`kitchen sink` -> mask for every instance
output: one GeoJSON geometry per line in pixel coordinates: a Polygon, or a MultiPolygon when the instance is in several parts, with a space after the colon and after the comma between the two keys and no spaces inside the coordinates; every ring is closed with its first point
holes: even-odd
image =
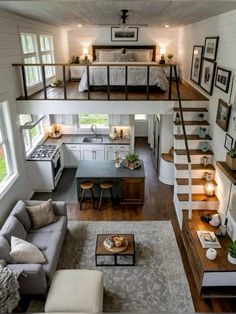
{"type": "Polygon", "coordinates": [[[103,141],[103,137],[97,136],[91,136],[87,137],[84,137],[83,142],[84,143],[102,143],[103,141]]]}

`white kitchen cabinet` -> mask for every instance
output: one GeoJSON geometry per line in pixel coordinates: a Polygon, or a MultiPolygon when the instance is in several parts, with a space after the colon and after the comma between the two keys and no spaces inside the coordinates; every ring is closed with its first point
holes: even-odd
{"type": "Polygon", "coordinates": [[[105,160],[105,149],[104,145],[83,145],[81,146],[82,158],[84,160],[105,160]]]}
{"type": "Polygon", "coordinates": [[[129,124],[129,115],[115,114],[110,114],[109,117],[109,124],[112,125],[121,125],[128,126],[129,124]]]}
{"type": "Polygon", "coordinates": [[[115,154],[116,152],[119,153],[119,157],[122,159],[125,159],[125,157],[128,153],[130,151],[130,147],[131,146],[123,144],[125,145],[107,145],[105,149],[106,153],[106,159],[109,160],[114,160],[115,158],[115,154]]]}
{"type": "Polygon", "coordinates": [[[54,179],[52,166],[52,162],[50,161],[45,161],[27,160],[26,163],[27,174],[30,184],[31,188],[36,191],[52,191],[54,188],[54,179]]]}
{"type": "Polygon", "coordinates": [[[81,160],[81,145],[77,144],[64,144],[64,161],[65,167],[73,167],[78,165],[79,160],[81,160]]]}

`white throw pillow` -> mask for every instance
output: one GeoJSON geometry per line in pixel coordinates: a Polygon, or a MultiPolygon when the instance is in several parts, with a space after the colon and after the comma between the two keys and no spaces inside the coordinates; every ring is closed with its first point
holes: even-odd
{"type": "Polygon", "coordinates": [[[26,241],[16,237],[12,236],[11,239],[11,250],[9,254],[14,260],[14,261],[18,263],[33,264],[40,264],[46,262],[46,260],[42,252],[34,245],[26,241]]]}
{"type": "Polygon", "coordinates": [[[105,51],[101,50],[99,52],[99,62],[113,62],[115,61],[117,57],[121,55],[121,52],[119,51],[107,51],[109,50],[105,51]]]}
{"type": "Polygon", "coordinates": [[[123,53],[123,48],[120,49],[95,49],[95,53],[96,61],[101,61],[99,58],[99,56],[100,52],[104,52],[104,51],[106,52],[118,54],[116,53],[121,54],[123,53]]]}
{"type": "Polygon", "coordinates": [[[152,56],[153,52],[152,49],[138,49],[136,50],[126,50],[126,53],[128,53],[132,52],[134,55],[135,61],[140,62],[151,62],[152,60],[152,56]]]}

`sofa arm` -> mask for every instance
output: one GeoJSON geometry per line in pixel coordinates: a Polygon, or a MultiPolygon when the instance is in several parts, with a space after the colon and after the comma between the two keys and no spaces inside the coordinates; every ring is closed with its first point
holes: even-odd
{"type": "Polygon", "coordinates": [[[8,266],[7,266],[10,270],[15,271],[23,270],[23,273],[18,277],[20,288],[20,293],[23,294],[45,294],[47,291],[47,285],[48,287],[46,276],[42,265],[40,264],[8,264],[8,266]]]}
{"type": "MultiPolygon", "coordinates": [[[[56,216],[67,216],[66,205],[66,203],[62,201],[53,201],[52,203],[54,212],[56,216]]],[[[26,205],[27,206],[32,206],[37,205],[43,202],[44,201],[38,200],[24,200],[24,202],[26,205]]]]}

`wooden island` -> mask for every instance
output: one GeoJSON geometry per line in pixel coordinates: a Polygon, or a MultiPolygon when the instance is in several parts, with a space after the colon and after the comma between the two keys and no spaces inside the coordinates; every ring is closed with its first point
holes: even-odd
{"type": "MultiPolygon", "coordinates": [[[[94,189],[94,193],[95,197],[99,197],[100,193],[100,189],[99,186],[101,182],[109,180],[113,182],[113,193],[115,198],[119,199],[121,204],[144,204],[145,174],[143,160],[140,160],[141,166],[133,170],[126,168],[122,163],[120,168],[115,168],[115,162],[110,160],[81,160],[78,164],[77,170],[75,175],[77,187],[77,193],[79,199],[79,187],[81,182],[87,180],[92,180],[95,184],[94,189]]],[[[110,197],[108,192],[104,197],[110,197]]]]}

